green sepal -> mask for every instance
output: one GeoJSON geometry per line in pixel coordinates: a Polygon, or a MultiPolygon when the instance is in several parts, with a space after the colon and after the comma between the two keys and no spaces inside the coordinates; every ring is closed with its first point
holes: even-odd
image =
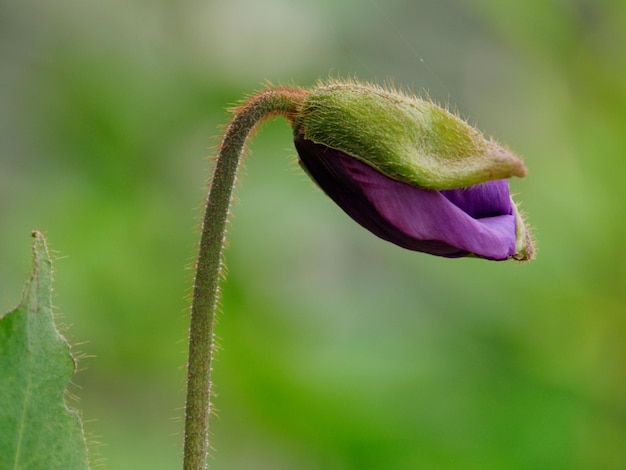
{"type": "Polygon", "coordinates": [[[515,211],[516,221],[516,254],[512,257],[519,261],[528,261],[534,258],[535,254],[535,250],[534,243],[527,225],[524,220],[523,215],[517,207],[517,206],[511,197],[512,204],[515,211]]]}
{"type": "Polygon", "coordinates": [[[455,115],[429,101],[386,90],[376,86],[353,83],[332,83],[319,85],[311,90],[305,99],[294,123],[294,131],[315,142],[343,152],[366,163],[391,178],[419,187],[440,190],[469,186],[487,181],[525,175],[526,171],[523,162],[509,151],[490,140],[485,138],[482,133],[455,115]]]}

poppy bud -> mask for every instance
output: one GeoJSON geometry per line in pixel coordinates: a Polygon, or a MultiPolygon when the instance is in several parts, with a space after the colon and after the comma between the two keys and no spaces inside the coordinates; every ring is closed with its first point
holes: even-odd
{"type": "Polygon", "coordinates": [[[430,102],[373,87],[356,84],[333,84],[318,86],[307,95],[294,122],[295,144],[303,168],[326,193],[352,218],[377,236],[404,248],[447,257],[459,257],[471,255],[493,260],[530,259],[533,253],[532,245],[523,221],[510,196],[507,178],[527,174],[523,162],[511,153],[484,137],[480,132],[452,114],[430,102]]]}

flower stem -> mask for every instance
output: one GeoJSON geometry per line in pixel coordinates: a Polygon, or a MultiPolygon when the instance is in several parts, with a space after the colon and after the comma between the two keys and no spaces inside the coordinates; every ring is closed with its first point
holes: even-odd
{"type": "Polygon", "coordinates": [[[225,226],[231,202],[237,172],[249,134],[260,121],[275,115],[282,115],[292,123],[307,92],[297,88],[275,88],[256,94],[235,111],[235,115],[227,128],[220,147],[206,205],[201,234],[199,253],[197,261],[190,320],[187,395],[185,411],[184,470],[199,470],[208,468],[210,398],[211,394],[211,370],[216,306],[219,294],[219,280],[222,264],[222,255],[225,239],[225,226]]]}

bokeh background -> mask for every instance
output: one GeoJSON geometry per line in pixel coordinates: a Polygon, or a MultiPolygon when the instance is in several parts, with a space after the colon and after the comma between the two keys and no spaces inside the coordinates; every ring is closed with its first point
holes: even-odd
{"type": "Polygon", "coordinates": [[[102,443],[91,451],[102,469],[180,469],[188,304],[201,210],[220,126],[228,122],[227,108],[268,81],[312,86],[319,78],[351,76],[378,82],[392,82],[446,104],[525,158],[530,175],[510,183],[533,227],[539,250],[537,260],[527,264],[441,259],[399,249],[362,230],[318,190],[296,166],[289,127],[281,120],[266,124],[251,143],[233,212],[218,334],[221,347],[215,365],[217,419],[213,419],[213,469],[626,469],[626,465],[626,160],[626,3],[621,0],[471,0],[326,0],[38,1],[0,0],[0,308],[6,312],[16,304],[30,268],[30,229],[43,229],[57,258],[54,302],[76,350],[85,355],[73,385],[91,440],[102,443]]]}

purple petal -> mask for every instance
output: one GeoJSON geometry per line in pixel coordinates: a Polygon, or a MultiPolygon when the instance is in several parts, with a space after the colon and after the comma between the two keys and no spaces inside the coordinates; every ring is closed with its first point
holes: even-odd
{"type": "Polygon", "coordinates": [[[295,137],[295,145],[305,168],[322,189],[352,218],[377,236],[407,249],[448,257],[462,257],[471,253],[487,259],[506,260],[516,253],[516,221],[506,180],[491,181],[470,187],[444,191],[427,190],[391,179],[364,163],[341,152],[305,139],[301,135],[295,137]]]}

